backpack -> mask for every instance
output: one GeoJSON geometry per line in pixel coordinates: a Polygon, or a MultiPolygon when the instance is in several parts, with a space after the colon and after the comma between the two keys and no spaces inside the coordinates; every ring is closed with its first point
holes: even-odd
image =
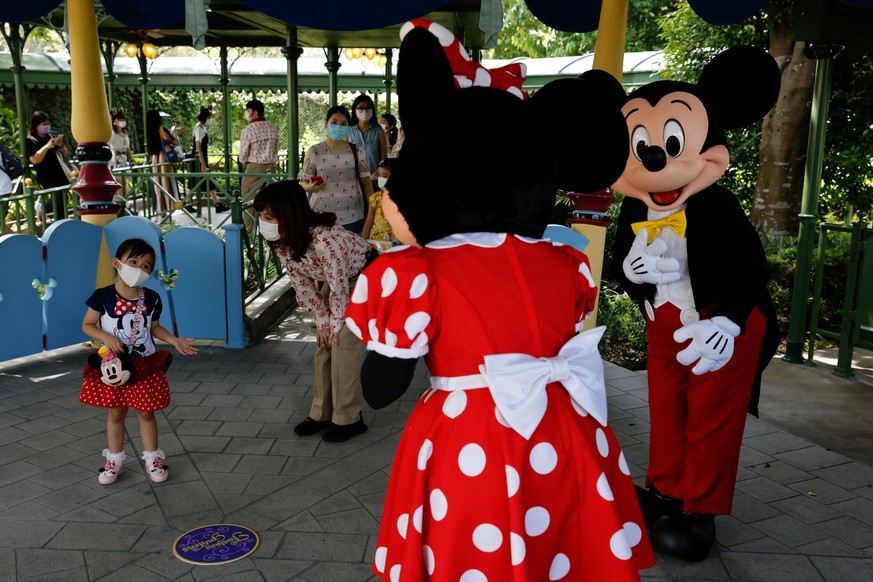
{"type": "Polygon", "coordinates": [[[20,159],[13,154],[7,147],[0,143],[0,161],[2,161],[2,166],[0,169],[6,173],[13,180],[21,176],[24,172],[24,168],[20,159]]]}

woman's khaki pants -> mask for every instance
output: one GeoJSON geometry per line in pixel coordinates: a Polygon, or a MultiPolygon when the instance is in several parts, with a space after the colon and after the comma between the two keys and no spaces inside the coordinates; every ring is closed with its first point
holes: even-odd
{"type": "MultiPolygon", "coordinates": [[[[349,425],[359,420],[363,401],[361,382],[361,358],[363,343],[344,325],[339,334],[338,343],[330,349],[318,347],[314,358],[315,372],[315,393],[309,415],[313,420],[329,420],[338,425],[349,425]]],[[[323,283],[321,293],[326,299],[329,293],[329,284],[323,283]]],[[[350,289],[354,286],[354,278],[350,283],[350,289]]]]}

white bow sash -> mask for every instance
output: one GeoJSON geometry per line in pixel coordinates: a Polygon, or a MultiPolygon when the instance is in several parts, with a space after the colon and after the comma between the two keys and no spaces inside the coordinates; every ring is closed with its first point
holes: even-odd
{"type": "Polygon", "coordinates": [[[546,385],[552,382],[560,382],[575,402],[604,426],[608,423],[603,364],[597,345],[606,328],[602,326],[576,335],[561,348],[557,356],[550,358],[536,358],[527,354],[513,353],[484,356],[485,364],[479,367],[498,409],[510,426],[524,438],[529,439],[544,416],[548,403],[546,385]]]}

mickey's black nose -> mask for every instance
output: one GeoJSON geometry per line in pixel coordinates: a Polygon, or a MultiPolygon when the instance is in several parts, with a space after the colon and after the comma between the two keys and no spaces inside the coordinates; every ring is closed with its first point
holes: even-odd
{"type": "Polygon", "coordinates": [[[657,146],[650,146],[644,148],[639,152],[642,163],[647,170],[651,172],[656,172],[662,170],[666,165],[666,155],[663,149],[657,146]]]}

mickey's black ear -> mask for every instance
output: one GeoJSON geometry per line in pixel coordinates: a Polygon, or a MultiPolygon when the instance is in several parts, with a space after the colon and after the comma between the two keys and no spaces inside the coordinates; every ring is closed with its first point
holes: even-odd
{"type": "Polygon", "coordinates": [[[764,117],[777,101],[780,89],[781,75],[778,66],[772,56],[764,50],[750,46],[738,46],[726,50],[715,57],[704,68],[698,82],[698,87],[705,97],[707,107],[715,114],[725,128],[730,129],[748,125],[764,117]]]}
{"type": "Polygon", "coordinates": [[[401,44],[398,64],[397,85],[400,118],[405,132],[414,131],[433,120],[430,111],[455,89],[453,73],[445,53],[438,40],[433,34],[422,28],[414,28],[406,34],[401,44]]]}
{"type": "Polygon", "coordinates": [[[549,83],[536,92],[529,102],[535,120],[546,129],[548,146],[555,161],[556,184],[559,188],[581,192],[596,192],[614,183],[625,169],[629,150],[629,141],[627,128],[621,109],[627,96],[620,84],[613,76],[601,70],[591,70],[575,79],[561,79],[549,83]]]}
{"type": "Polygon", "coordinates": [[[100,355],[96,354],[91,354],[88,358],[87,362],[89,367],[95,369],[99,369],[101,365],[102,359],[100,355]]]}

